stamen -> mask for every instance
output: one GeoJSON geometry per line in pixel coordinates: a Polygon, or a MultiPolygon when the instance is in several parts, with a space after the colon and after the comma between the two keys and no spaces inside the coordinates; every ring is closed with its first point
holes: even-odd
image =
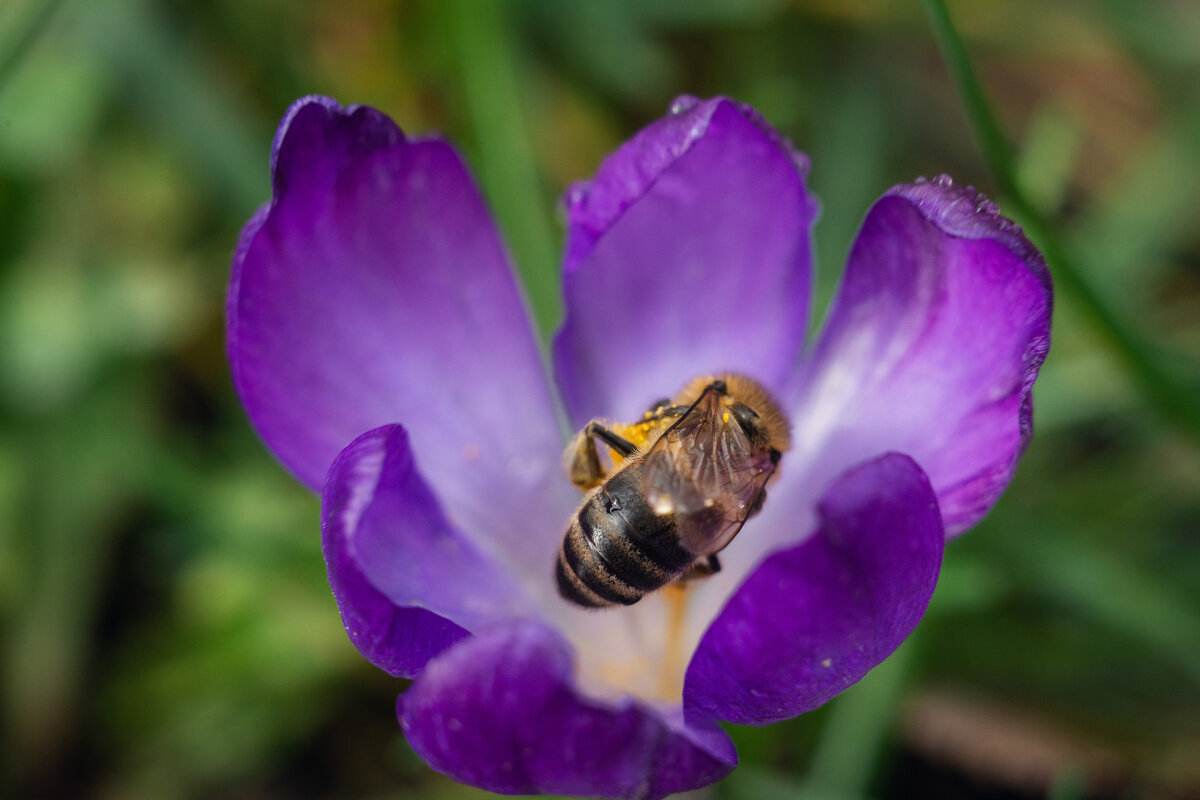
{"type": "Polygon", "coordinates": [[[688,581],[681,581],[666,586],[662,590],[667,607],[664,652],[658,686],[659,696],[677,698],[682,696],[685,667],[683,648],[683,634],[690,588],[688,581]]]}

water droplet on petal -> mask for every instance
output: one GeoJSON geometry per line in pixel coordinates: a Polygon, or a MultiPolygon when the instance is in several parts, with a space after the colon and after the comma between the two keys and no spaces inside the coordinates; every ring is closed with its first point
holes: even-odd
{"type": "Polygon", "coordinates": [[[948,187],[953,185],[953,180],[949,175],[941,174],[934,178],[933,183],[939,186],[948,187]]]}
{"type": "Polygon", "coordinates": [[[588,195],[588,185],[584,182],[578,182],[569,187],[565,196],[565,204],[569,210],[578,208],[586,202],[588,195]]]}
{"type": "Polygon", "coordinates": [[[675,115],[682,114],[694,108],[699,103],[699,99],[692,95],[680,95],[670,104],[670,114],[675,115]]]}

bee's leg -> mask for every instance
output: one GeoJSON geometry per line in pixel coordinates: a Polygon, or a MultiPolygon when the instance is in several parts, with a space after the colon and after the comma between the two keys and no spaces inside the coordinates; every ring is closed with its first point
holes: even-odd
{"type": "Polygon", "coordinates": [[[600,484],[604,473],[593,439],[582,431],[574,437],[568,448],[565,460],[569,476],[572,483],[581,489],[588,490],[600,484]]]}
{"type": "Polygon", "coordinates": [[[747,513],[746,519],[748,519],[758,514],[762,509],[764,505],[766,497],[766,491],[765,487],[759,490],[757,495],[752,501],[747,513]]]}
{"type": "Polygon", "coordinates": [[[634,453],[638,447],[632,443],[595,421],[591,421],[584,429],[582,434],[590,439],[594,438],[599,439],[622,456],[626,458],[634,453]]]}
{"type": "Polygon", "coordinates": [[[600,484],[605,473],[596,448],[595,440],[599,439],[623,457],[629,457],[636,449],[635,445],[592,420],[574,439],[568,448],[568,471],[572,482],[582,489],[590,489],[600,484]]]}
{"type": "Polygon", "coordinates": [[[721,571],[721,565],[716,554],[711,554],[704,559],[696,561],[688,570],[684,575],[681,580],[689,580],[707,577],[717,573],[721,571]]]}

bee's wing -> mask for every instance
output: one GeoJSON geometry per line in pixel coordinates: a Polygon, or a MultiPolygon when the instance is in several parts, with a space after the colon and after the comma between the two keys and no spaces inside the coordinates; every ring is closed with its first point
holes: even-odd
{"type": "Polygon", "coordinates": [[[723,412],[720,395],[707,390],[652,446],[642,460],[643,486],[648,503],[657,514],[675,513],[677,530],[682,545],[697,556],[717,553],[730,542],[744,524],[775,467],[767,454],[755,452],[738,423],[723,412]]]}

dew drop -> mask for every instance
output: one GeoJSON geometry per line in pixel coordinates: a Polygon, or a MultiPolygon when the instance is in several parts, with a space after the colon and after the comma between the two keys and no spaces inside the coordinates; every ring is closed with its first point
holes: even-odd
{"type": "Polygon", "coordinates": [[[568,208],[573,209],[578,208],[586,202],[588,195],[588,187],[586,183],[582,182],[577,182],[570,187],[565,196],[565,201],[568,208]]]}
{"type": "Polygon", "coordinates": [[[698,98],[692,95],[680,95],[671,103],[669,111],[673,115],[680,115],[692,109],[697,106],[699,102],[698,98]]]}

